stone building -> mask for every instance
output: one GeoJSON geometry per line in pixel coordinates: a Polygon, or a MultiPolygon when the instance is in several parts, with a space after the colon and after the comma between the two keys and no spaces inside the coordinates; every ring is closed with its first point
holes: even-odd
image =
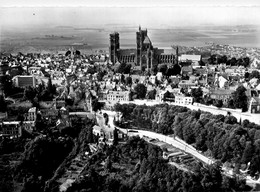
{"type": "MultiPolygon", "coordinates": [[[[143,30],[139,25],[139,29],[136,33],[136,48],[126,49],[120,49],[119,37],[119,33],[117,32],[110,34],[110,38],[109,53],[110,60],[114,65],[118,60],[118,62],[123,63],[129,63],[134,64],[140,69],[143,67],[145,67],[147,71],[152,69],[153,65],[164,64],[173,64],[177,62],[176,58],[176,54],[173,49],[160,49],[153,46],[152,42],[149,37],[147,29],[143,30]]],[[[178,48],[177,51],[175,51],[178,52],[178,48]]]]}

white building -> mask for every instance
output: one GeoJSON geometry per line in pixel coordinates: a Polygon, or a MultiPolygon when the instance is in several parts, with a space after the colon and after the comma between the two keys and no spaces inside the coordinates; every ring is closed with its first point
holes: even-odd
{"type": "Polygon", "coordinates": [[[191,97],[187,97],[183,95],[176,95],[175,98],[175,102],[176,104],[187,105],[191,105],[193,102],[193,98],[191,97]]]}
{"type": "Polygon", "coordinates": [[[1,126],[2,126],[2,134],[3,136],[16,137],[20,137],[22,135],[22,131],[20,123],[20,121],[9,121],[11,122],[7,121],[9,122],[3,122],[1,126]]]}
{"type": "Polygon", "coordinates": [[[149,78],[149,82],[152,82],[150,83],[155,84],[156,80],[157,77],[155,75],[151,75],[149,78]]]}
{"type": "Polygon", "coordinates": [[[20,75],[22,76],[18,75],[20,76],[16,76],[12,79],[15,86],[18,87],[25,87],[29,86],[34,87],[36,86],[36,80],[35,76],[29,75],[20,75]]]}
{"type": "Polygon", "coordinates": [[[109,101],[113,102],[128,101],[130,100],[130,91],[109,91],[107,94],[106,100],[109,101]]]}
{"type": "Polygon", "coordinates": [[[29,109],[27,116],[27,120],[30,121],[36,121],[37,113],[36,107],[33,107],[29,109]]]}
{"type": "Polygon", "coordinates": [[[197,66],[201,60],[201,55],[188,55],[184,54],[180,56],[179,59],[180,62],[184,62],[191,61],[193,65],[197,66]]]}

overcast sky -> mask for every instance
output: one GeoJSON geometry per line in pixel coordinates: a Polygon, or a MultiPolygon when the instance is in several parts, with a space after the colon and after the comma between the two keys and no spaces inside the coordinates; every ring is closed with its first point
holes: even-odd
{"type": "Polygon", "coordinates": [[[215,25],[240,25],[249,24],[260,25],[260,0],[220,0],[216,1],[208,0],[185,0],[167,1],[151,0],[147,1],[143,0],[97,0],[93,1],[79,0],[78,1],[72,0],[69,1],[65,0],[59,2],[56,0],[23,0],[9,1],[1,2],[0,19],[0,26],[3,28],[8,28],[8,26],[13,26],[22,27],[26,25],[35,26],[73,26],[88,27],[93,26],[102,27],[106,24],[116,25],[120,24],[135,25],[141,24],[142,26],[149,27],[185,26],[206,24],[215,25]]]}

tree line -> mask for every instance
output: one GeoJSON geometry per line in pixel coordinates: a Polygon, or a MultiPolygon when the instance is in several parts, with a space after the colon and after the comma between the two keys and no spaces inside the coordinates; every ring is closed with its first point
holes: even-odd
{"type": "Polygon", "coordinates": [[[124,144],[108,146],[90,157],[84,170],[83,170],[81,179],[77,179],[66,192],[83,191],[129,192],[134,191],[140,192],[159,191],[222,191],[243,190],[247,190],[247,188],[244,181],[240,181],[237,179],[232,179],[221,175],[220,167],[216,164],[205,168],[201,163],[194,164],[193,169],[189,172],[185,172],[174,167],[168,164],[167,160],[162,158],[162,150],[157,146],[148,143],[138,137],[132,137],[124,144]]]}
{"type": "Polygon", "coordinates": [[[222,163],[229,162],[237,171],[241,168],[245,168],[249,162],[250,163],[249,172],[251,176],[259,176],[260,169],[259,165],[260,159],[260,126],[245,120],[242,122],[237,120],[232,114],[222,115],[213,115],[209,113],[198,111],[192,111],[185,107],[176,106],[164,104],[160,105],[152,106],[129,104],[115,104],[115,110],[123,113],[122,122],[116,122],[118,126],[133,128],[143,129],[169,135],[174,134],[204,153],[214,158],[220,160],[222,163]]]}

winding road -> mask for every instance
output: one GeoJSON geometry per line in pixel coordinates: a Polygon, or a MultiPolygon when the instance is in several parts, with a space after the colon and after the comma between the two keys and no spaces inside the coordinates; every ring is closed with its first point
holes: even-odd
{"type": "MultiPolygon", "coordinates": [[[[114,118],[118,115],[117,112],[114,111],[102,110],[102,113],[107,113],[109,118],[109,122],[108,123],[112,128],[116,128],[123,132],[123,133],[127,134],[131,136],[138,136],[142,137],[144,136],[148,137],[152,139],[157,139],[160,141],[164,142],[173,146],[190,154],[194,157],[205,163],[209,165],[214,163],[215,161],[205,156],[200,153],[192,146],[188,144],[184,141],[176,137],[176,138],[157,133],[149,131],[147,131],[136,129],[132,129],[129,131],[130,129],[125,129],[118,127],[115,126],[113,122],[114,122],[114,118]]],[[[248,176],[246,176],[246,184],[252,187],[254,187],[257,183],[259,186],[260,182],[260,179],[256,180],[252,179],[252,177],[248,176]]],[[[222,168],[223,174],[224,174],[229,177],[233,177],[233,174],[230,174],[230,170],[226,170],[223,166],[222,168]]]]}
{"type": "MultiPolygon", "coordinates": [[[[188,153],[205,163],[208,164],[213,164],[214,162],[215,161],[205,156],[200,153],[193,147],[189,145],[183,141],[179,139],[161,134],[149,131],[142,130],[136,129],[131,129],[132,131],[136,131],[134,132],[130,132],[126,129],[120,128],[121,127],[116,127],[117,129],[118,129],[126,134],[133,136],[138,136],[142,137],[144,136],[148,137],[152,139],[157,139],[160,141],[170,144],[175,147],[188,153]]],[[[117,115],[117,113],[113,111],[102,110],[103,113],[107,113],[109,117],[109,123],[111,127],[115,127],[113,121],[115,116],[117,115]]]]}

